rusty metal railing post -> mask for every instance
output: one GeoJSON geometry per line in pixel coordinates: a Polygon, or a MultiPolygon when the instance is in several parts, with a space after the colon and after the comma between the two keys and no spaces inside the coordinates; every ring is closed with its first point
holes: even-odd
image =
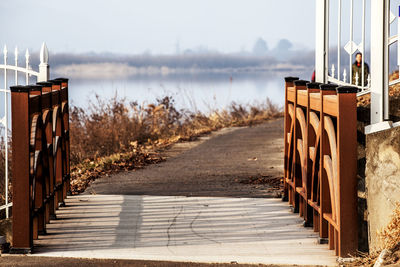
{"type": "Polygon", "coordinates": [[[30,191],[31,191],[30,168],[30,135],[29,94],[29,86],[11,86],[12,120],[12,138],[13,142],[12,149],[13,183],[13,240],[11,253],[30,253],[33,246],[32,223],[32,215],[30,191]]]}

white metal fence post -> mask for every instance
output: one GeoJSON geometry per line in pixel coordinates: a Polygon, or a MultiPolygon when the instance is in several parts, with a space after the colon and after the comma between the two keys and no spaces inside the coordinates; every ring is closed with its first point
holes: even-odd
{"type": "Polygon", "coordinates": [[[316,0],[316,37],[315,60],[315,74],[316,82],[320,82],[324,83],[326,82],[328,67],[328,59],[327,61],[328,53],[328,44],[329,38],[328,40],[329,14],[329,0],[316,0]]]}
{"type": "Polygon", "coordinates": [[[350,3],[350,31],[349,42],[350,46],[349,51],[351,52],[347,54],[349,54],[349,81],[351,85],[353,83],[352,78],[352,72],[353,56],[353,52],[352,54],[353,48],[353,39],[354,21],[354,15],[353,17],[354,11],[353,13],[354,5],[354,0],[351,0],[350,3]]]}
{"type": "Polygon", "coordinates": [[[46,81],[49,80],[50,75],[49,70],[49,66],[48,62],[49,58],[49,55],[47,47],[45,43],[43,43],[41,48],[40,55],[39,74],[38,78],[38,82],[46,81]]]}
{"type": "MultiPolygon", "coordinates": [[[[18,67],[18,53],[19,55],[18,47],[15,47],[15,53],[14,51],[15,57],[15,67],[18,67]]],[[[18,72],[19,71],[15,70],[15,84],[18,85],[18,72]]]]}
{"type": "MultiPolygon", "coordinates": [[[[9,218],[8,196],[8,123],[8,100],[7,79],[7,68],[5,68],[4,71],[4,106],[5,110],[4,121],[4,133],[5,145],[4,143],[5,149],[5,185],[4,183],[5,191],[5,202],[6,218],[9,218]]],[[[6,67],[7,63],[8,52],[6,46],[4,46],[3,55],[4,53],[4,64],[6,67]]]]}
{"type": "MultiPolygon", "coordinates": [[[[25,60],[26,70],[29,70],[30,56],[29,51],[27,48],[25,55],[25,60]]],[[[29,83],[29,75],[27,71],[25,74],[26,85],[30,84],[29,83]]]]}
{"type": "Polygon", "coordinates": [[[337,62],[338,76],[338,80],[340,80],[341,70],[341,48],[342,50],[341,43],[341,32],[342,8],[342,0],[338,0],[338,19],[337,40],[337,62]]]}
{"type": "Polygon", "coordinates": [[[371,44],[371,125],[365,128],[366,133],[370,133],[386,129],[391,127],[392,123],[384,120],[389,118],[388,109],[388,66],[389,62],[388,60],[389,14],[389,6],[390,0],[371,0],[371,10],[373,10],[374,14],[371,18],[371,44]]]}
{"type": "Polygon", "coordinates": [[[387,62],[387,52],[385,51],[387,46],[387,38],[386,31],[387,27],[386,20],[387,13],[386,9],[388,0],[371,0],[371,10],[374,10],[374,16],[371,17],[371,39],[374,40],[371,44],[371,124],[375,124],[383,121],[383,99],[384,89],[387,84],[385,81],[387,74],[385,71],[385,65],[387,62]]]}

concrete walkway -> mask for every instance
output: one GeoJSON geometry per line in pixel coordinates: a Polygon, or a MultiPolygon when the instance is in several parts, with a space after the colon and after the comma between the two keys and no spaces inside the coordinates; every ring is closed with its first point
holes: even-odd
{"type": "Polygon", "coordinates": [[[35,256],[99,258],[151,260],[226,263],[234,262],[243,263],[317,265],[336,266],[336,258],[326,245],[317,245],[317,236],[312,230],[304,228],[298,214],[291,213],[287,204],[278,199],[206,197],[159,196],[110,195],[81,195],[67,198],[67,206],[58,211],[56,220],[48,225],[47,234],[35,242],[35,256]]]}
{"type": "Polygon", "coordinates": [[[278,119],[269,122],[251,127],[236,127],[225,129],[215,132],[196,142],[178,143],[166,152],[167,161],[157,164],[149,165],[142,169],[130,172],[122,172],[98,179],[86,190],[85,194],[106,194],[174,196],[251,197],[275,197],[277,192],[271,189],[268,184],[245,184],[240,181],[258,177],[283,178],[283,119],[278,119]]]}
{"type": "Polygon", "coordinates": [[[196,142],[178,144],[166,152],[167,161],[131,172],[124,172],[98,179],[81,195],[67,198],[67,206],[57,211],[57,218],[48,225],[48,234],[35,241],[36,256],[75,257],[113,259],[144,260],[214,263],[245,263],[315,265],[336,265],[334,253],[324,245],[317,245],[317,236],[311,229],[302,227],[302,219],[290,212],[288,204],[274,197],[281,192],[267,183],[256,184],[242,183],[252,178],[265,178],[279,181],[283,172],[283,119],[278,119],[253,127],[231,128],[216,132],[196,142]]]}

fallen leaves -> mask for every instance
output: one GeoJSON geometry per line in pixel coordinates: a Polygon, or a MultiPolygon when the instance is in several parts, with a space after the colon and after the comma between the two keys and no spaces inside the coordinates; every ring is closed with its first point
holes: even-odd
{"type": "MultiPolygon", "coordinates": [[[[381,247],[382,251],[385,251],[386,253],[385,257],[381,257],[380,260],[384,265],[399,264],[400,262],[400,203],[397,203],[395,208],[392,214],[391,219],[389,223],[385,228],[378,232],[378,237],[380,238],[382,246],[381,247]]],[[[355,258],[354,262],[347,266],[374,266],[380,255],[379,251],[371,254],[362,254],[360,258],[355,258]]]]}
{"type": "Polygon", "coordinates": [[[385,228],[378,232],[378,234],[383,244],[383,249],[387,249],[392,250],[400,245],[400,203],[397,203],[395,208],[392,214],[391,219],[389,223],[385,228]]]}
{"type": "Polygon", "coordinates": [[[137,145],[135,150],[123,153],[115,154],[110,156],[99,158],[93,161],[86,160],[81,163],[72,166],[71,173],[71,194],[78,194],[84,191],[89,185],[93,181],[102,176],[108,176],[114,173],[122,171],[128,171],[142,168],[147,165],[164,161],[164,158],[154,151],[149,151],[149,149],[144,146],[137,145]]]}
{"type": "Polygon", "coordinates": [[[283,184],[282,181],[283,181],[282,177],[276,177],[268,175],[263,176],[251,177],[241,180],[235,179],[235,181],[238,181],[243,184],[260,185],[267,185],[271,188],[276,190],[280,190],[283,188],[283,184]]]}

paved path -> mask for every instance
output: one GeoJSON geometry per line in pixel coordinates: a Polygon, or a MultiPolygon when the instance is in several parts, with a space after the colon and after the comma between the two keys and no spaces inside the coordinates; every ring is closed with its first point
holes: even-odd
{"type": "Polygon", "coordinates": [[[316,234],[312,230],[303,228],[297,214],[290,213],[288,205],[277,199],[245,198],[192,197],[174,196],[83,195],[69,198],[67,202],[68,207],[62,209],[57,213],[58,220],[50,223],[47,236],[42,236],[38,242],[35,255],[42,256],[128,259],[228,263],[232,262],[245,263],[316,265],[335,265],[335,258],[332,252],[328,250],[327,245],[316,245],[316,234]]]}
{"type": "Polygon", "coordinates": [[[96,180],[86,191],[87,193],[108,194],[151,195],[194,196],[256,197],[270,197],[277,193],[266,185],[246,185],[239,182],[252,177],[270,176],[272,178],[282,177],[283,169],[283,119],[270,122],[252,127],[238,128],[231,128],[215,133],[209,138],[193,144],[189,143],[182,144],[184,150],[175,147],[166,156],[173,155],[163,163],[148,166],[144,169],[131,172],[122,172],[116,175],[96,180]]]}
{"type": "Polygon", "coordinates": [[[333,252],[328,250],[326,245],[317,245],[317,235],[310,230],[302,227],[302,221],[297,214],[291,213],[287,204],[271,197],[277,194],[269,185],[249,184],[239,183],[252,177],[269,177],[273,179],[282,175],[282,145],[282,119],[249,128],[233,128],[224,130],[198,142],[178,145],[165,154],[170,157],[166,162],[149,166],[141,170],[123,173],[99,179],[89,187],[85,194],[68,198],[67,207],[59,209],[56,221],[52,221],[48,228],[48,235],[40,237],[36,244],[37,251],[34,255],[49,256],[103,258],[201,262],[323,265],[335,265],[335,258],[333,252]]]}

